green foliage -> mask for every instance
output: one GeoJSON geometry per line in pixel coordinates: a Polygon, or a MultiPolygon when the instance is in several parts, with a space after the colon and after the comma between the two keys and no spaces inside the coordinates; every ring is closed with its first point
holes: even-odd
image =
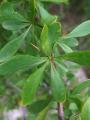
{"type": "Polygon", "coordinates": [[[90,98],[88,98],[88,99],[84,105],[82,109],[81,116],[81,120],[89,120],[90,118],[90,98]]]}
{"type": "Polygon", "coordinates": [[[30,28],[26,31],[24,32],[26,33],[23,33],[19,36],[15,38],[13,39],[15,40],[12,40],[5,45],[1,50],[0,53],[0,62],[6,61],[6,60],[14,55],[19,48],[23,42],[25,38],[26,37],[28,32],[30,28]]]}
{"type": "Polygon", "coordinates": [[[78,51],[80,52],[75,52],[63,55],[62,57],[66,60],[78,63],[78,64],[86,66],[90,66],[90,61],[89,63],[90,59],[90,51],[78,51]]]}
{"type": "Polygon", "coordinates": [[[87,80],[83,82],[76,87],[74,88],[72,93],[73,95],[76,94],[80,94],[80,92],[83,92],[81,91],[90,86],[90,80],[87,80]]]}
{"type": "Polygon", "coordinates": [[[39,0],[44,2],[48,2],[61,3],[67,3],[69,1],[67,0],[39,0]]]}
{"type": "Polygon", "coordinates": [[[15,72],[20,71],[24,71],[29,69],[46,61],[46,58],[36,57],[28,55],[17,55],[15,56],[14,56],[10,59],[9,59],[5,62],[1,64],[0,65],[0,75],[14,74],[15,72]]]}
{"type": "MultiPolygon", "coordinates": [[[[25,105],[32,115],[30,119],[35,120],[44,120],[45,118],[48,120],[52,119],[57,120],[57,116],[56,112],[53,112],[52,109],[56,110],[58,102],[58,113],[60,112],[59,108],[62,108],[61,112],[63,113],[65,118],[69,120],[76,120],[80,118],[80,116],[82,120],[89,120],[90,118],[89,114],[90,104],[89,92],[90,90],[90,80],[84,81],[78,85],[76,76],[72,72],[72,65],[74,70],[74,68],[80,65],[85,66],[90,66],[90,51],[75,51],[72,49],[78,46],[78,42],[77,37],[82,37],[90,34],[90,19],[82,23],[71,32],[65,35],[62,34],[62,25],[58,20],[57,16],[50,13],[49,10],[46,10],[48,4],[53,3],[59,4],[64,3],[68,3],[68,0],[28,0],[24,1],[22,0],[15,2],[12,0],[1,1],[0,8],[0,32],[1,34],[5,31],[4,37],[7,39],[0,38],[5,42],[1,43],[0,50],[0,97],[3,97],[3,94],[10,97],[9,103],[11,103],[10,99],[14,101],[18,98],[21,101],[23,105],[25,105]],[[10,89],[7,84],[8,79],[11,83],[10,89]],[[15,89],[14,95],[12,96],[11,88],[15,89]],[[51,116],[47,116],[49,110],[51,116]],[[86,91],[82,92],[84,89],[88,89],[86,91]],[[16,90],[19,91],[20,92],[16,92],[16,90]],[[88,101],[85,103],[86,99],[88,101]],[[74,116],[77,115],[77,117],[74,116]]],[[[0,104],[2,104],[3,100],[0,100],[0,104]]],[[[9,108],[6,105],[5,108],[9,108]]]]}
{"type": "Polygon", "coordinates": [[[51,85],[52,91],[54,98],[57,102],[64,102],[66,96],[66,92],[64,84],[60,77],[59,72],[58,74],[58,70],[57,72],[55,68],[52,64],[51,66],[51,85]]]}
{"type": "Polygon", "coordinates": [[[25,105],[30,104],[33,102],[33,101],[37,91],[39,85],[42,79],[43,73],[46,66],[45,64],[44,66],[43,66],[30,75],[30,76],[27,80],[24,86],[22,95],[24,104],[27,104],[25,105]]]}
{"type": "Polygon", "coordinates": [[[89,34],[90,34],[90,28],[87,26],[90,26],[90,20],[86,20],[88,21],[84,22],[77,27],[70,33],[65,37],[69,38],[80,37],[85,36],[89,34]]]}

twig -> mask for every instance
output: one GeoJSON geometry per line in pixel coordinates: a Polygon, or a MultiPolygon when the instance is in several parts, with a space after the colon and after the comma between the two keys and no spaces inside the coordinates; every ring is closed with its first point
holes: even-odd
{"type": "Polygon", "coordinates": [[[63,104],[61,103],[57,103],[58,109],[58,120],[65,120],[64,115],[63,104]]]}

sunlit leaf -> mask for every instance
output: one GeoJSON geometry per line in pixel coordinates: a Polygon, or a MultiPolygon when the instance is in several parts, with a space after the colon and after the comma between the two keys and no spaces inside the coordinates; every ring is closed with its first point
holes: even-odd
{"type": "Polygon", "coordinates": [[[90,26],[89,28],[90,24],[90,20],[88,20],[82,23],[78,26],[70,33],[65,37],[67,38],[80,37],[85,36],[89,34],[90,34],[90,26]]]}

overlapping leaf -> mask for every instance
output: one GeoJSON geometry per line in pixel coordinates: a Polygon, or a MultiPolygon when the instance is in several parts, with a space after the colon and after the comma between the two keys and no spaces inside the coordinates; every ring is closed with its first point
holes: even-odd
{"type": "Polygon", "coordinates": [[[51,86],[52,92],[54,99],[58,102],[63,102],[65,100],[66,94],[66,90],[64,84],[64,83],[61,79],[59,74],[58,71],[57,72],[55,68],[52,64],[51,69],[51,86]]]}
{"type": "Polygon", "coordinates": [[[36,93],[41,81],[42,81],[43,73],[45,69],[46,65],[45,63],[43,66],[38,69],[33,73],[32,73],[25,83],[23,90],[22,96],[23,100],[23,102],[25,105],[32,104],[32,103],[34,100],[36,93]]]}
{"type": "Polygon", "coordinates": [[[51,51],[50,41],[48,35],[48,29],[47,25],[44,25],[43,29],[41,33],[41,39],[40,37],[41,41],[41,46],[44,53],[49,55],[51,51]]]}
{"type": "Polygon", "coordinates": [[[66,60],[71,61],[77,63],[81,65],[88,66],[90,66],[90,51],[80,51],[78,52],[74,52],[66,54],[61,57],[62,58],[66,60]]]}
{"type": "Polygon", "coordinates": [[[48,12],[48,11],[44,9],[41,5],[37,5],[39,6],[39,9],[41,17],[41,21],[43,24],[47,24],[48,25],[56,21],[57,20],[57,16],[54,16],[49,13],[48,12]]]}
{"type": "Polygon", "coordinates": [[[90,87],[90,80],[87,80],[81,83],[76,87],[74,89],[72,93],[73,95],[76,94],[81,94],[79,93],[85,89],[85,88],[90,87]]]}
{"type": "Polygon", "coordinates": [[[88,98],[88,99],[85,103],[82,109],[81,114],[81,120],[90,120],[90,98],[88,98]]]}
{"type": "Polygon", "coordinates": [[[20,14],[15,11],[14,12],[13,5],[9,2],[3,2],[5,3],[1,4],[0,9],[0,22],[3,26],[5,29],[10,30],[16,30],[21,29],[29,25],[29,22],[20,14]]]}
{"type": "Polygon", "coordinates": [[[30,29],[30,26],[24,33],[17,37],[13,40],[12,40],[5,45],[0,51],[0,62],[6,61],[9,57],[13,56],[22,44],[28,33],[30,29]]]}
{"type": "Polygon", "coordinates": [[[0,75],[14,74],[15,72],[28,70],[29,69],[42,63],[46,61],[48,59],[41,57],[36,57],[28,55],[19,55],[12,57],[12,58],[5,62],[1,64],[0,65],[0,75]]]}

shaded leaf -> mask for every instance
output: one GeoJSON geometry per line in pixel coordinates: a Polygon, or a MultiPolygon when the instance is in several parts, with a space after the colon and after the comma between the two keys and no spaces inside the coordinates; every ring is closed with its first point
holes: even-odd
{"type": "Polygon", "coordinates": [[[74,89],[72,93],[72,95],[77,94],[81,94],[79,93],[85,89],[85,88],[90,87],[90,80],[86,80],[88,81],[85,81],[81,83],[76,87],[74,89]]]}
{"type": "Polygon", "coordinates": [[[81,65],[88,66],[90,66],[90,51],[78,51],[80,52],[75,52],[66,54],[61,57],[64,58],[66,60],[71,61],[77,63],[81,65]]]}
{"type": "Polygon", "coordinates": [[[0,9],[0,23],[4,22],[8,20],[12,21],[12,22],[16,20],[24,22],[28,22],[27,21],[22,15],[17,12],[14,11],[12,3],[8,2],[5,2],[1,4],[0,9]]]}
{"type": "Polygon", "coordinates": [[[7,29],[8,30],[18,30],[26,27],[30,25],[30,23],[27,23],[16,20],[6,20],[8,21],[4,21],[2,24],[3,28],[7,29]]]}
{"type": "Polygon", "coordinates": [[[47,12],[41,5],[39,5],[39,9],[41,17],[41,22],[44,24],[48,24],[49,25],[57,20],[57,16],[54,16],[49,13],[48,14],[48,10],[47,12]]]}
{"type": "Polygon", "coordinates": [[[28,55],[19,55],[15,56],[10,59],[4,63],[0,64],[0,75],[14,74],[16,72],[22,70],[20,71],[24,71],[35,66],[40,64],[46,61],[46,58],[40,57],[35,57],[28,55]]]}
{"type": "Polygon", "coordinates": [[[35,5],[36,1],[34,0],[29,0],[30,6],[30,18],[32,21],[33,22],[34,22],[35,12],[35,8],[36,6],[35,5]]]}
{"type": "Polygon", "coordinates": [[[68,0],[40,0],[40,1],[44,2],[48,2],[61,3],[68,3],[68,0]]]}
{"type": "Polygon", "coordinates": [[[50,41],[52,44],[56,43],[59,39],[61,35],[61,24],[57,22],[53,22],[55,23],[50,24],[48,28],[48,33],[50,41]]]}
{"type": "Polygon", "coordinates": [[[9,2],[3,2],[0,6],[0,14],[8,15],[9,14],[13,14],[14,12],[13,5],[9,2]]]}
{"type": "Polygon", "coordinates": [[[44,110],[39,113],[35,120],[45,120],[45,118],[49,110],[50,106],[48,105],[44,110]]]}
{"type": "Polygon", "coordinates": [[[46,66],[46,64],[44,65],[38,69],[33,73],[32,73],[25,83],[24,86],[22,96],[23,102],[25,105],[32,104],[32,103],[34,100],[34,98],[35,96],[40,83],[42,80],[44,70],[46,66]]]}
{"type": "Polygon", "coordinates": [[[8,58],[14,55],[21,45],[26,37],[30,29],[30,26],[25,32],[18,37],[13,40],[12,40],[5,45],[0,51],[0,62],[6,61],[8,58]]]}
{"type": "Polygon", "coordinates": [[[30,112],[36,114],[40,112],[44,109],[46,108],[44,107],[47,107],[50,102],[51,99],[45,99],[43,100],[39,100],[35,102],[30,105],[30,112]]]}
{"type": "Polygon", "coordinates": [[[64,84],[64,83],[61,79],[59,74],[58,71],[57,72],[55,68],[52,64],[51,67],[51,86],[52,92],[54,99],[58,102],[63,102],[65,100],[66,96],[66,90],[64,84]]]}

